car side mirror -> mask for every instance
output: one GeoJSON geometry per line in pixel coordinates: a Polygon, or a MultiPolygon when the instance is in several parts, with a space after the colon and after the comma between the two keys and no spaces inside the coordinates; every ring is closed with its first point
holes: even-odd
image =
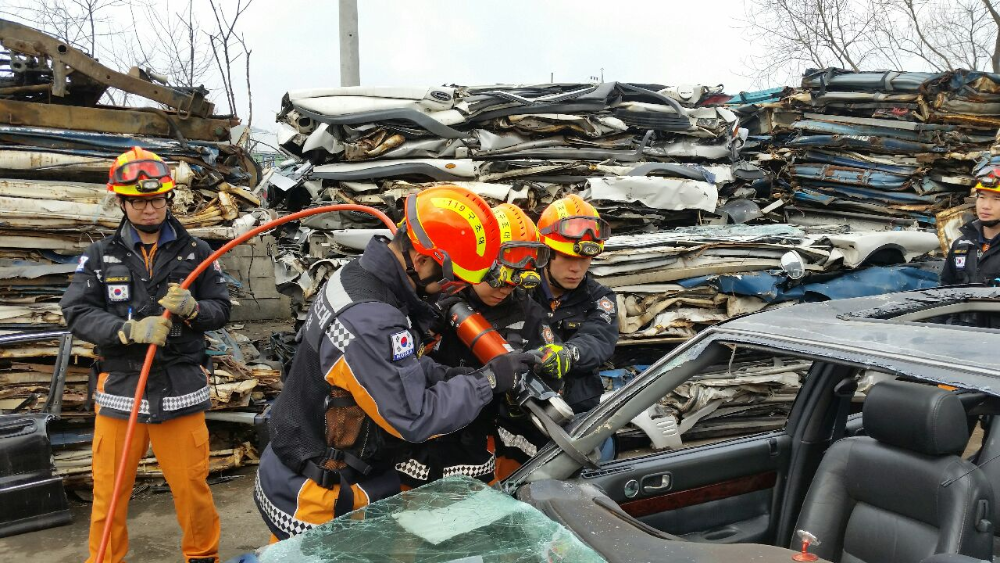
{"type": "Polygon", "coordinates": [[[798,280],[804,277],[806,272],[806,268],[805,261],[795,250],[786,252],[781,258],[780,263],[781,268],[786,272],[791,279],[798,280]]]}

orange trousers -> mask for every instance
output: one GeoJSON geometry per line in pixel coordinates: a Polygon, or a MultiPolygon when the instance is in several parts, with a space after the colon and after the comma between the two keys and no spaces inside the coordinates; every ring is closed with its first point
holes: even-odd
{"type": "MultiPolygon", "coordinates": [[[[173,495],[177,519],[183,531],[181,548],[185,562],[190,558],[214,558],[217,562],[220,536],[220,522],[207,481],[209,458],[209,436],[204,413],[196,413],[157,424],[136,424],[128,458],[127,472],[118,499],[109,542],[104,558],[106,563],[120,563],[128,552],[127,512],[129,500],[134,484],[138,465],[151,443],[158,462],[173,495]]],[[[96,417],[93,445],[93,472],[94,488],[89,540],[89,557],[86,563],[94,563],[98,551],[112,495],[117,468],[122,455],[128,421],[99,415],[96,417]]]]}

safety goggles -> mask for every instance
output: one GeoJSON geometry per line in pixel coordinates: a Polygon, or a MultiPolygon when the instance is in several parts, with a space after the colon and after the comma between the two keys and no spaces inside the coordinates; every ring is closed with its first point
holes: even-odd
{"type": "Polygon", "coordinates": [[[166,164],[160,161],[147,159],[130,161],[115,168],[111,178],[111,183],[119,185],[135,184],[138,191],[143,192],[152,192],[158,190],[162,185],[162,180],[170,177],[170,171],[166,164]]]}
{"type": "Polygon", "coordinates": [[[599,217],[589,216],[571,216],[559,219],[556,223],[541,230],[541,234],[546,235],[556,233],[568,239],[580,240],[589,235],[592,240],[597,241],[606,241],[610,236],[610,227],[608,223],[599,217]]]}
{"type": "Polygon", "coordinates": [[[978,177],[977,179],[980,185],[985,188],[995,188],[1000,187],[1000,177],[996,176],[992,173],[986,176],[978,177]]]}
{"type": "Polygon", "coordinates": [[[515,269],[537,269],[544,268],[549,260],[551,250],[542,243],[523,241],[508,241],[501,245],[497,260],[499,264],[515,269]]]}

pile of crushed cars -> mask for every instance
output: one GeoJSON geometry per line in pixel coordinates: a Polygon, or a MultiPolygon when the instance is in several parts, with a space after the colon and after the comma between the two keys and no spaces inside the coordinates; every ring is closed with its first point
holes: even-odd
{"type": "MultiPolygon", "coordinates": [[[[936,235],[923,228],[934,222],[933,215],[891,217],[883,221],[850,221],[828,214],[803,221],[801,167],[797,168],[795,128],[780,134],[767,125],[810,90],[811,72],[803,90],[781,89],[733,97],[722,94],[722,87],[614,83],[432,88],[338,88],[288,92],[278,117],[280,146],[293,158],[265,174],[267,205],[287,212],[323,203],[360,203],[378,207],[398,220],[404,196],[439,182],[464,185],[495,203],[505,201],[520,205],[535,217],[556,197],[576,192],[594,203],[616,233],[592,268],[599,280],[618,290],[622,343],[645,338],[674,342],[688,338],[701,326],[772,305],[806,299],[844,296],[847,290],[824,287],[833,279],[871,265],[891,268],[861,275],[866,286],[882,291],[923,287],[935,283],[933,272],[898,267],[939,247],[936,235]],[[805,262],[806,278],[790,281],[780,267],[780,258],[792,250],[805,262]],[[746,273],[759,273],[756,285],[732,283],[746,273]]],[[[306,220],[284,232],[276,268],[279,287],[294,298],[300,317],[324,280],[349,257],[359,252],[378,225],[366,217],[343,215],[306,220]]],[[[939,209],[960,201],[973,182],[971,159],[939,209]]],[[[956,171],[931,173],[926,165],[919,176],[904,182],[955,180],[956,171]]],[[[894,209],[871,197],[866,204],[890,213],[894,209]]]]}
{"type": "MultiPolygon", "coordinates": [[[[830,69],[806,73],[800,86],[729,96],[720,87],[620,83],[408,88],[335,88],[288,92],[278,116],[278,143],[289,159],[266,173],[259,191],[266,206],[284,213],[327,203],[359,203],[377,207],[399,221],[404,197],[434,184],[451,183],[468,187],[494,203],[513,202],[535,217],[554,199],[574,192],[592,201],[616,233],[590,270],[598,280],[617,291],[621,338],[618,356],[607,372],[610,388],[651,358],[628,350],[653,346],[656,356],[705,327],[734,316],[797,303],[936,286],[941,253],[969,213],[969,195],[978,162],[989,156],[1000,121],[1000,77],[982,73],[853,73],[830,69]]],[[[276,269],[279,290],[291,296],[300,320],[327,277],[360,251],[380,226],[366,216],[343,214],[293,223],[280,235],[276,269]]],[[[776,392],[764,385],[761,400],[776,392]]]]}
{"type": "Polygon", "coordinates": [[[775,93],[766,102],[738,107],[742,124],[751,129],[748,151],[758,163],[776,174],[772,195],[786,200],[785,214],[789,221],[807,224],[846,223],[872,230],[916,223],[924,227],[935,227],[937,215],[961,204],[975,183],[974,166],[988,153],[1000,124],[1000,75],[960,70],[943,73],[901,72],[847,72],[836,68],[806,72],[799,89],[775,93]]]}
{"type": "MultiPolygon", "coordinates": [[[[65,43],[15,22],[0,19],[0,289],[0,339],[27,332],[66,330],[58,302],[68,285],[80,255],[89,244],[113,233],[123,217],[116,200],[106,187],[108,170],[116,156],[136,145],[156,152],[169,163],[177,186],[172,212],[192,233],[218,246],[267,216],[253,212],[261,203],[247,188],[259,184],[261,170],[240,146],[230,142],[231,130],[239,120],[216,114],[204,88],[178,88],[152,81],[147,73],[137,68],[122,74],[65,43]],[[111,90],[130,99],[129,107],[101,106],[102,97],[111,90]]],[[[31,413],[50,403],[50,378],[61,352],[70,357],[63,370],[60,447],[55,452],[57,470],[71,482],[85,483],[90,477],[90,430],[94,414],[88,399],[89,366],[94,356],[94,346],[76,339],[69,351],[52,342],[25,342],[0,345],[0,413],[31,413]]],[[[220,331],[210,336],[216,369],[213,378],[213,402],[218,410],[243,409],[253,400],[261,401],[278,394],[280,371],[258,361],[257,349],[241,334],[220,331]]],[[[237,465],[256,454],[235,434],[213,427],[226,435],[213,442],[213,464],[219,468],[237,465]]],[[[143,468],[143,475],[159,474],[154,464],[143,468]]],[[[233,279],[232,291],[239,293],[238,281],[233,279]]]]}

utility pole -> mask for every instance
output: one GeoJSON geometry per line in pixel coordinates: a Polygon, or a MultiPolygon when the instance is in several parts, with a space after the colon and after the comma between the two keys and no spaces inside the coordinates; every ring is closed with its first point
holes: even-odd
{"type": "Polygon", "coordinates": [[[339,26],[340,48],[340,66],[341,86],[360,86],[360,78],[358,19],[357,0],[339,0],[339,26]]]}

